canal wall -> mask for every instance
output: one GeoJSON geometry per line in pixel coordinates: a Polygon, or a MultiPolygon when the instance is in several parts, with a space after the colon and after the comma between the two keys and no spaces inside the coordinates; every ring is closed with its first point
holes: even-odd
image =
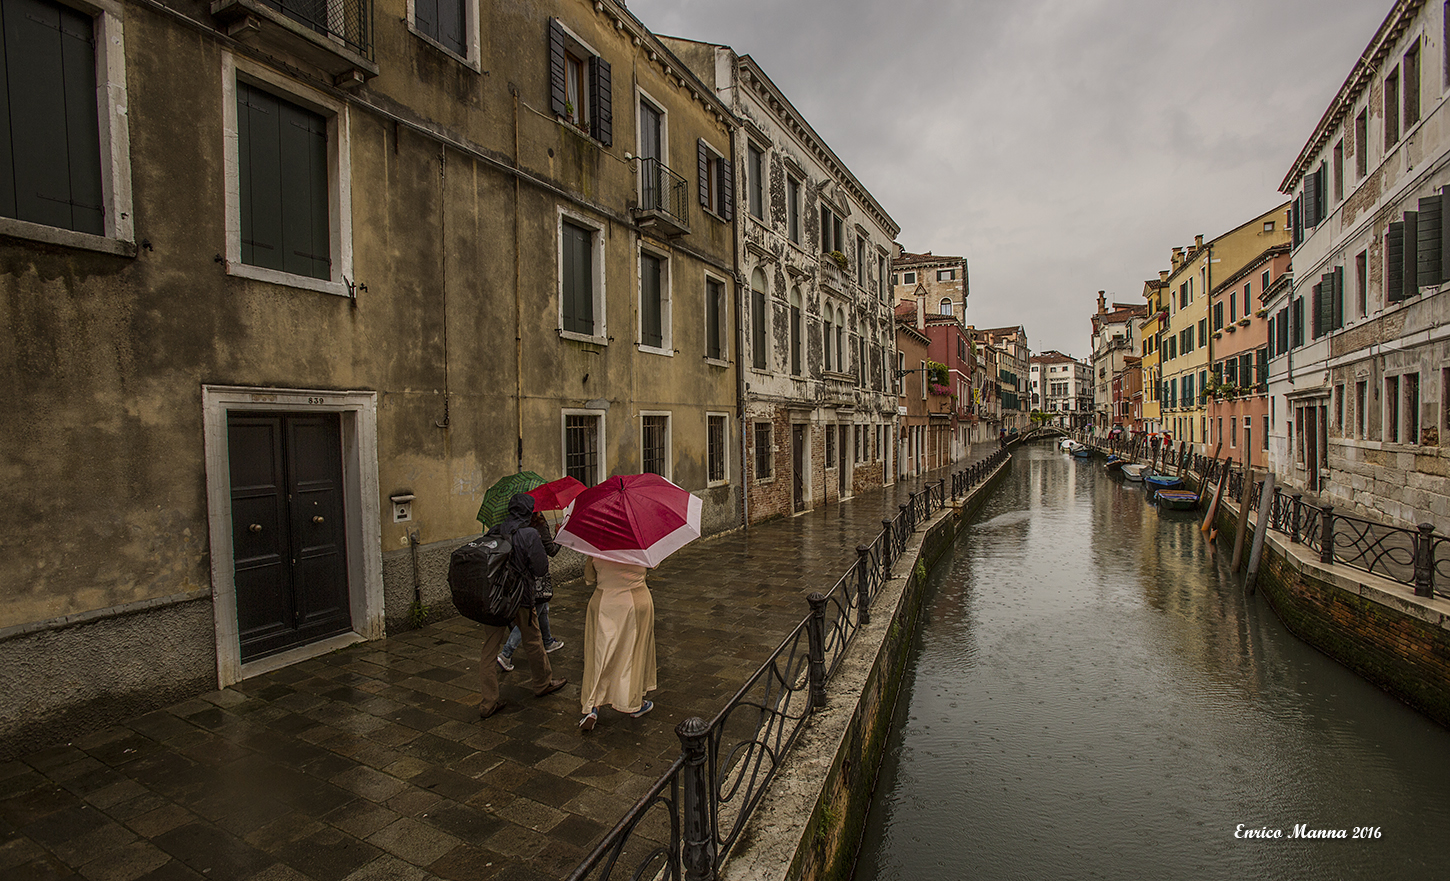
{"type": "MultiPolygon", "coordinates": [[[[1450,727],[1450,601],[1415,595],[1412,587],[1343,565],[1321,563],[1315,550],[1271,530],[1266,535],[1263,559],[1256,583],[1279,618],[1293,634],[1443,726],[1450,727]]],[[[1231,549],[1238,516],[1237,505],[1221,501],[1217,523],[1221,547],[1231,549]]]]}
{"type": "Polygon", "coordinates": [[[950,505],[912,538],[901,558],[893,564],[894,577],[883,586],[872,608],[871,622],[860,629],[827,688],[827,707],[815,713],[785,761],[718,876],[724,881],[735,879],[807,881],[848,878],[853,868],[923,606],[926,576],[1001,480],[1010,458],[954,506],[950,505]]]}

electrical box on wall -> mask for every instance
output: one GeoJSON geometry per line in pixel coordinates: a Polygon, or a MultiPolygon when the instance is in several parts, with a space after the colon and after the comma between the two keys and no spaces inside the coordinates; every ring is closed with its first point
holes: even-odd
{"type": "Polygon", "coordinates": [[[398,523],[412,521],[411,508],[415,495],[408,493],[390,496],[393,512],[393,522],[398,523]]]}

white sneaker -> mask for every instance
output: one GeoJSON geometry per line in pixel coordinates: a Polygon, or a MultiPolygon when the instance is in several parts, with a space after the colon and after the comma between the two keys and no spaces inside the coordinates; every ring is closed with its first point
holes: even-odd
{"type": "Polygon", "coordinates": [[[504,672],[513,672],[514,666],[511,660],[500,653],[496,659],[497,663],[504,672]]]}
{"type": "Polygon", "coordinates": [[[545,645],[546,653],[551,653],[563,647],[565,643],[561,639],[553,638],[550,642],[545,645]]]}

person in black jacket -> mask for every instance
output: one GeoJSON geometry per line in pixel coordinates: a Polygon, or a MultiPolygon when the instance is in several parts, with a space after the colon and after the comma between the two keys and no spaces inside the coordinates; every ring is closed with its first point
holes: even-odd
{"type": "MultiPolygon", "coordinates": [[[[534,499],[524,493],[517,493],[510,499],[506,520],[489,532],[507,538],[513,547],[513,560],[525,581],[524,600],[517,611],[514,622],[524,636],[522,644],[534,675],[531,684],[535,696],[540,697],[556,692],[566,684],[566,679],[552,677],[552,671],[537,622],[534,598],[536,578],[548,573],[549,559],[543,542],[537,530],[529,524],[533,515],[534,499]]],[[[512,625],[498,626],[484,625],[485,636],[482,648],[480,719],[487,719],[507,705],[499,696],[497,654],[510,632],[512,625]]]]}

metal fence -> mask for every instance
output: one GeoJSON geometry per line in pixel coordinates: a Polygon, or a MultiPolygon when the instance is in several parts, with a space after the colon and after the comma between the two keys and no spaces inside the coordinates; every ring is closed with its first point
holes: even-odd
{"type": "Polygon", "coordinates": [[[320,34],[337,39],[354,52],[370,60],[373,58],[373,15],[372,0],[261,0],[264,4],[320,34]]]}
{"type": "MultiPolygon", "coordinates": [[[[826,593],[814,592],[807,598],[809,612],[710,722],[690,717],[675,727],[682,746],[682,754],[577,867],[568,881],[591,879],[713,879],[812,714],[825,705],[827,685],[862,626],[869,623],[872,602],[887,583],[912,534],[948,503],[948,481],[945,477],[912,494],[869,543],[857,547],[857,558],[826,593]]],[[[950,476],[951,499],[965,496],[1009,457],[1001,449],[987,459],[950,476]]]]}
{"type": "MultiPolygon", "coordinates": [[[[1415,530],[1337,512],[1333,505],[1320,505],[1305,500],[1302,492],[1287,493],[1275,485],[1269,515],[1269,528],[1287,536],[1291,543],[1301,543],[1318,553],[1321,562],[1349,566],[1414,588],[1418,596],[1450,596],[1450,537],[1435,533],[1432,523],[1421,523],[1415,530]]],[[[1086,441],[1117,454],[1157,462],[1161,467],[1195,474],[1204,488],[1215,484],[1225,467],[1230,468],[1225,493],[1231,499],[1241,499],[1246,469],[1230,465],[1228,460],[1202,456],[1181,443],[1176,450],[1170,446],[1153,451],[1143,439],[1114,438],[1086,441]]],[[[1263,478],[1256,480],[1249,502],[1251,512],[1259,509],[1263,478]]]]}
{"type": "Polygon", "coordinates": [[[688,185],[685,179],[655,158],[640,158],[641,196],[640,210],[658,211],[668,215],[681,225],[688,226],[688,185]]]}

